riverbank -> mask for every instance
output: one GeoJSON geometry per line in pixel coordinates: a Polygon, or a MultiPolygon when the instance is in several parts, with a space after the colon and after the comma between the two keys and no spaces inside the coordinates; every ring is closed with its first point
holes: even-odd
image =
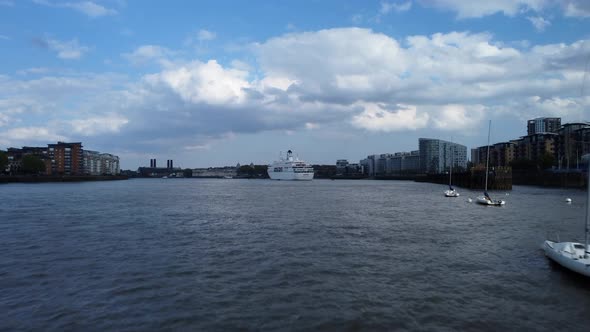
{"type": "Polygon", "coordinates": [[[61,176],[40,176],[22,175],[17,176],[0,176],[0,183],[32,183],[55,182],[72,182],[95,181],[104,181],[123,180],[127,180],[129,177],[121,175],[116,175],[94,176],[89,175],[79,176],[69,176],[65,175],[61,176]]]}
{"type": "Polygon", "coordinates": [[[575,188],[582,189],[587,186],[587,176],[582,172],[555,172],[543,171],[539,172],[523,171],[513,171],[513,183],[517,185],[529,185],[545,187],[568,188],[575,188]]]}

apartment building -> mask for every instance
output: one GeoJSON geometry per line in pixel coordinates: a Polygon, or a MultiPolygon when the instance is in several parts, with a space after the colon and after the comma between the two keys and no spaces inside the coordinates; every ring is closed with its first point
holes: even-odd
{"type": "Polygon", "coordinates": [[[419,141],[419,149],[420,169],[421,173],[426,173],[435,174],[442,173],[450,169],[451,164],[452,162],[453,168],[461,168],[465,169],[467,166],[467,147],[463,145],[438,139],[420,138],[419,141]]]}
{"type": "Polygon", "coordinates": [[[80,175],[84,173],[83,153],[82,144],[81,142],[69,143],[63,142],[59,142],[55,144],[48,144],[48,155],[52,163],[52,174],[69,175],[80,175]]]}

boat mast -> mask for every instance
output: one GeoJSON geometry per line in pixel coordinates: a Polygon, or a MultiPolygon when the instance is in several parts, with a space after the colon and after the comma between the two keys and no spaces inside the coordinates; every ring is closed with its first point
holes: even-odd
{"type": "Polygon", "coordinates": [[[486,171],[485,178],[485,192],[487,192],[488,177],[489,155],[489,150],[491,126],[491,119],[489,122],[488,134],[487,147],[486,167],[485,170],[486,171]]]}
{"type": "Polygon", "coordinates": [[[590,154],[586,155],[588,164],[588,175],[587,179],[588,185],[587,190],[588,188],[587,194],[586,211],[585,232],[585,249],[584,258],[588,258],[589,248],[589,233],[590,213],[590,154]]]}
{"type": "Polygon", "coordinates": [[[452,187],[452,165],[453,167],[452,163],[452,159],[451,158],[451,163],[449,175],[449,187],[452,187]]]}
{"type": "MultiPolygon", "coordinates": [[[[449,189],[453,188],[452,187],[452,177],[453,159],[453,155],[454,157],[453,151],[452,151],[451,152],[451,161],[450,165],[449,180],[449,189]]],[[[454,146],[452,144],[450,149],[453,150],[454,146]]],[[[451,138],[451,143],[453,142],[453,138],[451,138]]]]}

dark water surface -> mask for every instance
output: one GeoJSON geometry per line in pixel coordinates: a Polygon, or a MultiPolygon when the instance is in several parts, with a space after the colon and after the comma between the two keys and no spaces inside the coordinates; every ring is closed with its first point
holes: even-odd
{"type": "Polygon", "coordinates": [[[517,187],[509,194],[491,193],[507,200],[506,207],[482,207],[465,201],[479,194],[462,189],[460,199],[443,198],[444,186],[400,181],[343,181],[279,182],[259,180],[139,179],[130,181],[0,185],[0,330],[104,331],[191,330],[213,331],[242,330],[479,330],[590,330],[590,281],[550,264],[539,248],[548,231],[559,232],[562,240],[583,239],[584,191],[517,187]],[[572,197],[573,205],[564,204],[565,197],[572,197]]]}

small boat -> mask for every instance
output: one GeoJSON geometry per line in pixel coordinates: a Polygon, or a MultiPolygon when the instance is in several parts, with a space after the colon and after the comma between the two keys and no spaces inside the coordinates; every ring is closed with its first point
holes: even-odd
{"type": "Polygon", "coordinates": [[[476,201],[478,204],[492,206],[501,206],[505,204],[505,201],[501,200],[492,200],[486,192],[483,196],[480,196],[476,198],[476,201]]]}
{"type": "Polygon", "coordinates": [[[590,257],[586,248],[588,247],[583,244],[575,242],[555,242],[547,240],[544,243],[543,248],[547,257],[551,259],[560,265],[570,270],[590,277],[590,257]]]}
{"type": "MultiPolygon", "coordinates": [[[[590,232],[589,228],[590,224],[590,180],[588,180],[588,185],[586,209],[585,232],[585,244],[574,242],[559,242],[547,240],[543,243],[543,249],[547,257],[564,267],[570,270],[586,276],[590,277],[590,252],[589,244],[590,232]]],[[[583,157],[588,161],[590,169],[590,154],[583,157]]]]}
{"type": "Polygon", "coordinates": [[[491,199],[491,198],[487,192],[488,179],[489,169],[489,155],[490,141],[491,123],[491,119],[489,122],[488,134],[487,153],[486,164],[485,173],[486,171],[485,178],[485,184],[484,195],[476,197],[476,202],[479,204],[489,206],[501,206],[505,204],[505,200],[495,200],[491,199]]]}
{"type": "Polygon", "coordinates": [[[567,198],[566,197],[565,202],[569,204],[570,203],[572,203],[572,199],[571,198],[567,198]]]}
{"type": "Polygon", "coordinates": [[[459,197],[460,195],[453,187],[449,187],[449,190],[444,191],[445,197],[459,197]]]}

